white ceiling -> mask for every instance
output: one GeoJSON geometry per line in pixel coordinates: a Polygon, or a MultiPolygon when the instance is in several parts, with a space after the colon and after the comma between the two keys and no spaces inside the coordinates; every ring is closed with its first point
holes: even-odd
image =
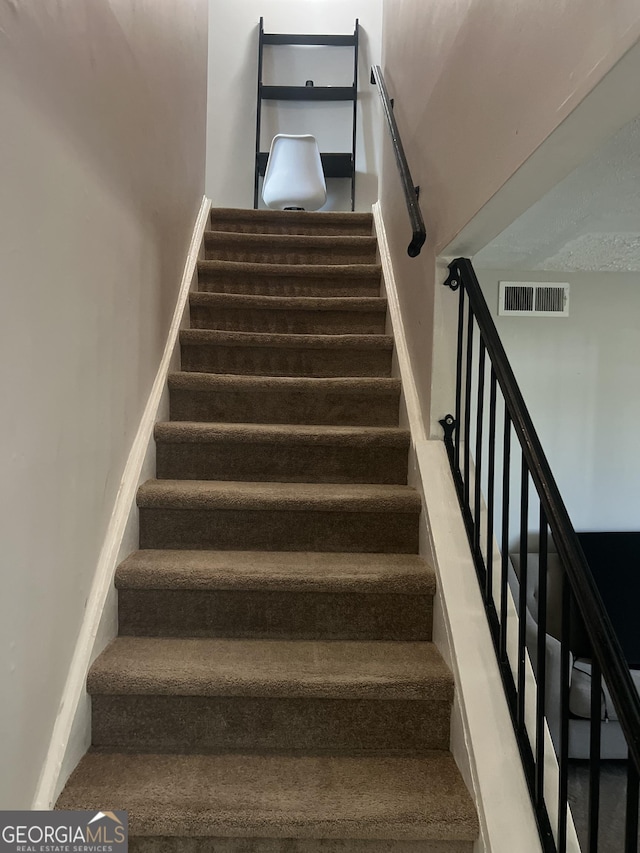
{"type": "Polygon", "coordinates": [[[480,268],[564,271],[640,272],[640,117],[619,130],[592,158],[582,164],[475,256],[474,264],[480,268]]]}

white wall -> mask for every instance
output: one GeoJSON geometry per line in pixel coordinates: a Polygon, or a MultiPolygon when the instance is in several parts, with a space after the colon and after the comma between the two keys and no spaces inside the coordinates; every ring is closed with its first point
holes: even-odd
{"type": "MultiPolygon", "coordinates": [[[[635,0],[596,0],[585,5],[581,0],[511,0],[468,0],[463,4],[443,0],[384,0],[383,67],[390,94],[395,97],[395,112],[415,182],[421,186],[421,203],[428,229],[428,244],[420,261],[407,261],[405,251],[410,236],[394,160],[385,142],[380,180],[380,197],[400,286],[403,312],[410,320],[406,331],[425,412],[430,409],[433,336],[445,327],[449,337],[449,316],[434,303],[436,257],[521,167],[640,38],[640,7],[635,0]]],[[[521,213],[549,188],[539,174],[518,201],[521,213]]],[[[576,163],[570,162],[575,140],[565,140],[563,165],[567,173],[576,163]]],[[[590,132],[595,133],[599,122],[592,117],[590,132]]],[[[445,411],[433,412],[438,436],[437,420],[445,411]]],[[[637,75],[632,84],[637,91],[637,75]]]]}
{"type": "Polygon", "coordinates": [[[484,293],[575,528],[579,530],[639,530],[640,521],[640,460],[637,450],[637,425],[640,420],[640,275],[615,273],[554,273],[481,269],[477,271],[484,293]],[[570,317],[549,318],[497,317],[498,281],[568,281],[570,285],[570,317]]]}
{"type": "Polygon", "coordinates": [[[87,598],[126,460],[162,353],[191,233],[204,189],[207,0],[155,0],[151,3],[116,0],[89,3],[0,0],[0,272],[4,304],[0,317],[0,386],[2,390],[0,520],[2,592],[0,601],[0,808],[29,808],[43,763],[87,598]]]}
{"type": "MultiPolygon", "coordinates": [[[[253,207],[259,19],[263,16],[265,32],[352,33],[356,17],[360,22],[360,44],[358,94],[356,210],[368,210],[377,198],[378,153],[380,131],[378,93],[369,81],[369,67],[380,62],[381,46],[382,0],[247,0],[231,3],[226,0],[209,0],[210,14],[209,54],[209,76],[206,189],[215,206],[253,207]]],[[[322,151],[351,151],[352,103],[263,102],[262,150],[267,150],[274,133],[313,133],[322,151]]],[[[351,48],[319,47],[282,47],[266,46],[264,50],[263,83],[268,84],[303,85],[307,79],[313,79],[316,85],[350,85],[353,79],[353,53],[351,48]]],[[[349,209],[349,180],[329,180],[327,209],[349,209]]]]}

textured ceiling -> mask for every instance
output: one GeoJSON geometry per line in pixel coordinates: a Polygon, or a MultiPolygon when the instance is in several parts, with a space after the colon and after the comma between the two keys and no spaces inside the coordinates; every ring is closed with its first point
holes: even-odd
{"type": "Polygon", "coordinates": [[[640,272],[640,117],[620,130],[591,158],[581,165],[474,257],[474,264],[485,268],[566,271],[640,272]]]}

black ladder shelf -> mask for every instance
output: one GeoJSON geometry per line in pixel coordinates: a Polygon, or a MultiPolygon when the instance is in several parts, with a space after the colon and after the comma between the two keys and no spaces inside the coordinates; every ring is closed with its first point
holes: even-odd
{"type": "Polygon", "coordinates": [[[262,102],[266,100],[286,100],[316,102],[323,101],[353,101],[352,130],[352,150],[344,152],[320,152],[325,178],[349,178],[351,182],[351,211],[355,206],[355,173],[357,106],[357,86],[359,23],[356,18],[353,34],[330,35],[265,33],[261,16],[259,30],[257,103],[254,194],[254,208],[257,209],[259,200],[259,178],[264,177],[269,151],[261,151],[261,136],[262,102]],[[318,46],[349,47],[353,49],[354,58],[353,84],[348,86],[300,86],[264,85],[262,81],[263,71],[263,45],[309,45],[318,46]]]}

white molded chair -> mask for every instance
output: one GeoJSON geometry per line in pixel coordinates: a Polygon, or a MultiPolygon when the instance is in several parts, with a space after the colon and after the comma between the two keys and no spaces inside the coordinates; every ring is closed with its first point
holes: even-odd
{"type": "Polygon", "coordinates": [[[277,134],[272,141],[262,188],[262,196],[267,207],[280,210],[289,209],[317,210],[326,203],[326,186],[319,149],[315,138],[311,135],[293,135],[277,134]]]}

